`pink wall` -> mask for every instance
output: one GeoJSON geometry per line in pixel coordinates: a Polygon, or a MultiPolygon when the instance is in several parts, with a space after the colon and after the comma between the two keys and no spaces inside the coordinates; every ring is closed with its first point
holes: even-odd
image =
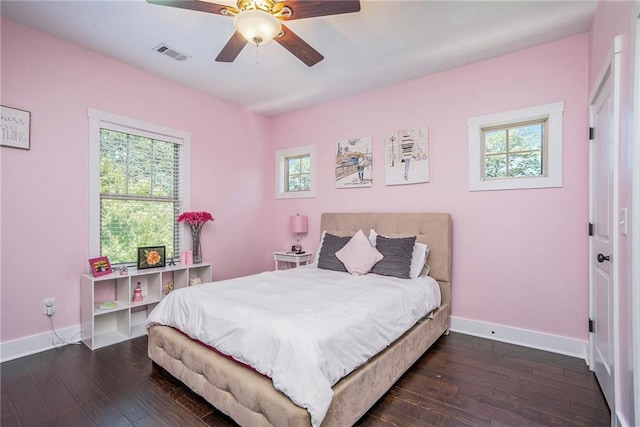
{"type": "Polygon", "coordinates": [[[588,152],[587,117],[588,37],[584,34],[526,50],[275,117],[272,122],[271,137],[275,149],[311,144],[317,144],[318,186],[316,199],[276,200],[275,211],[280,247],[286,247],[292,240],[286,230],[286,218],[297,211],[310,216],[310,232],[302,243],[309,250],[315,250],[318,241],[320,213],[326,211],[436,211],[452,213],[454,228],[453,281],[453,316],[539,331],[583,340],[587,339],[586,322],[588,310],[588,243],[586,229],[588,218],[588,152]],[[564,101],[563,130],[563,188],[550,189],[468,192],[467,117],[564,101]],[[383,136],[388,130],[429,125],[431,183],[402,186],[384,186],[383,136]],[[372,136],[374,158],[373,187],[364,189],[334,189],[333,168],[337,139],[372,136]]]}
{"type": "Polygon", "coordinates": [[[211,211],[217,220],[205,226],[203,233],[204,262],[214,262],[214,277],[218,279],[253,273],[270,267],[268,239],[255,239],[255,235],[264,235],[264,219],[269,210],[273,192],[270,183],[265,182],[264,175],[273,165],[263,159],[272,157],[268,141],[267,118],[57,39],[2,18],[2,104],[31,111],[31,150],[1,148],[2,203],[1,342],[49,331],[48,318],[41,313],[42,298],[53,297],[57,299],[56,328],[63,328],[80,324],[80,299],[79,276],[88,271],[88,128],[87,109],[91,108],[192,132],[192,209],[211,211]]]}
{"type": "MultiPolygon", "coordinates": [[[[632,31],[633,11],[633,1],[603,1],[598,4],[591,26],[589,45],[590,56],[589,65],[589,87],[593,89],[599,74],[612,47],[615,36],[622,35],[622,45],[620,75],[620,133],[619,208],[628,208],[628,220],[633,219],[632,203],[633,124],[634,124],[632,95],[634,70],[634,43],[632,31]]],[[[619,298],[615,303],[618,307],[618,314],[620,345],[616,364],[619,374],[619,382],[620,398],[616,408],[619,415],[627,425],[638,425],[640,414],[635,414],[636,420],[634,424],[633,406],[634,402],[632,356],[632,291],[631,268],[633,259],[638,260],[638,255],[632,256],[631,245],[632,228],[638,224],[630,224],[628,235],[620,235],[618,251],[619,275],[619,298]]]]}
{"type": "Polygon", "coordinates": [[[271,268],[270,251],[288,247],[294,239],[287,230],[288,216],[296,212],[309,214],[311,231],[301,242],[309,250],[316,249],[321,211],[444,211],[454,214],[453,315],[586,340],[585,321],[587,314],[587,146],[587,84],[588,80],[587,35],[582,35],[268,119],[3,19],[2,24],[2,103],[32,111],[32,150],[2,149],[2,325],[1,342],[47,331],[48,323],[40,311],[42,298],[54,297],[58,299],[57,328],[79,324],[79,275],[87,270],[87,108],[93,108],[193,132],[192,208],[212,211],[217,221],[204,227],[204,259],[213,263],[216,280],[271,268]],[[467,117],[560,101],[564,101],[564,188],[469,193],[467,181],[467,117]],[[391,129],[429,125],[431,158],[431,183],[385,187],[382,166],[382,135],[391,129]],[[274,200],[274,150],[308,144],[318,144],[318,187],[316,199],[274,200]],[[374,185],[370,189],[335,190],[332,166],[337,139],[372,135],[374,144],[374,185]],[[238,152],[246,153],[241,165],[234,161],[238,152]],[[33,250],[39,250],[38,268],[34,268],[33,250]],[[43,257],[39,252],[55,247],[43,257]]]}

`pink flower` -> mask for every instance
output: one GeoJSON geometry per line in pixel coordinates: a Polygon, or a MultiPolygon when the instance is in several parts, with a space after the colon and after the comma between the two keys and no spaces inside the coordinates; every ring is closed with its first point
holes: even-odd
{"type": "Polygon", "coordinates": [[[202,211],[197,211],[195,212],[185,212],[180,215],[177,220],[179,222],[185,222],[192,226],[201,225],[208,221],[214,221],[213,217],[210,213],[202,211]]]}

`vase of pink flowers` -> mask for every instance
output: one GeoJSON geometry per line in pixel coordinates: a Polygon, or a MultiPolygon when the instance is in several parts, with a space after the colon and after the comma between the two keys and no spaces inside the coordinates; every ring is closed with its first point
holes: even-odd
{"type": "Polygon", "coordinates": [[[202,263],[202,253],[200,236],[203,225],[209,221],[214,221],[214,219],[210,213],[202,211],[195,212],[184,212],[178,217],[177,221],[186,223],[190,228],[192,239],[193,264],[202,263]]]}

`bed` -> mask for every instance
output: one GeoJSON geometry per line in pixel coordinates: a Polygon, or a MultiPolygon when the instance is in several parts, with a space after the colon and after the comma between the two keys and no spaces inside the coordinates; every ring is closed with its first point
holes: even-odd
{"type": "MultiPolygon", "coordinates": [[[[360,367],[343,378],[332,387],[333,396],[321,426],[345,426],[354,424],[441,335],[448,333],[450,308],[451,244],[451,219],[449,214],[439,213],[323,213],[321,220],[321,229],[338,236],[352,236],[359,230],[367,231],[372,229],[387,237],[417,236],[416,242],[426,243],[429,248],[428,264],[430,269],[429,275],[435,279],[439,287],[441,303],[428,317],[424,317],[391,344],[360,367]]],[[[148,354],[154,363],[185,384],[239,424],[245,426],[311,426],[312,422],[309,411],[293,403],[289,397],[275,388],[271,379],[213,350],[172,327],[155,324],[149,327],[148,354]]]]}

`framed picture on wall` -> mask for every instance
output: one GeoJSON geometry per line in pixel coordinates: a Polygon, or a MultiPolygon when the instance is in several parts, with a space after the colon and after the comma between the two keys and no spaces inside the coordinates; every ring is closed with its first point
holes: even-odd
{"type": "Polygon", "coordinates": [[[30,148],[30,112],[6,106],[0,106],[0,124],[1,136],[0,145],[4,146],[29,150],[30,148]]]}
{"type": "Polygon", "coordinates": [[[372,187],[372,143],[371,136],[338,141],[337,145],[335,171],[335,176],[336,188],[347,188],[372,187]]]}
{"type": "Polygon", "coordinates": [[[421,183],[429,182],[429,158],[428,135],[428,127],[423,127],[402,129],[386,134],[384,138],[385,142],[385,185],[399,185],[421,183]]]}
{"type": "Polygon", "coordinates": [[[110,274],[113,272],[111,266],[109,262],[108,257],[105,256],[89,259],[89,263],[94,277],[98,277],[110,274]]]}
{"type": "Polygon", "coordinates": [[[142,269],[160,267],[165,267],[166,261],[165,252],[166,246],[151,246],[149,247],[138,247],[138,260],[137,265],[138,269],[142,269]]]}

